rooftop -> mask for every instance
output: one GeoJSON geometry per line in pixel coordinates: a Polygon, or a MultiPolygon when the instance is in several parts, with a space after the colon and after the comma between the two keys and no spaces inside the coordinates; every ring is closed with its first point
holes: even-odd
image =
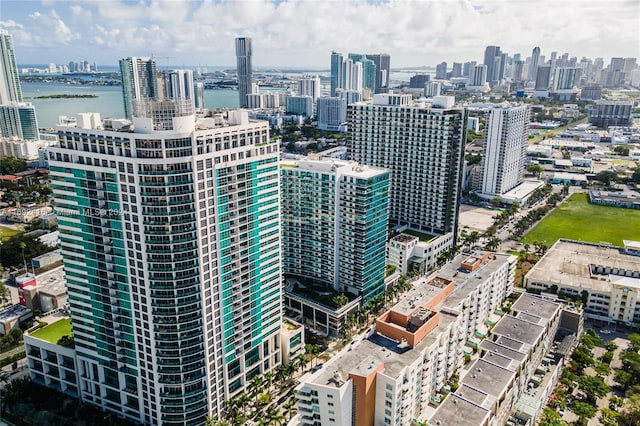
{"type": "Polygon", "coordinates": [[[29,309],[21,305],[17,304],[8,307],[4,309],[0,310],[0,321],[2,322],[16,318],[21,317],[31,312],[29,309]]]}
{"type": "Polygon", "coordinates": [[[542,334],[544,330],[544,327],[510,315],[507,315],[500,320],[492,330],[492,334],[501,336],[505,336],[523,343],[533,346],[542,334]]]}
{"type": "Polygon", "coordinates": [[[528,282],[543,283],[550,285],[568,286],[608,293],[611,289],[611,281],[612,275],[601,273],[596,273],[592,267],[600,266],[611,269],[610,273],[615,270],[632,271],[640,271],[640,257],[627,254],[621,248],[608,245],[579,242],[561,239],[555,243],[529,272],[526,277],[528,282]]]}
{"type": "Polygon", "coordinates": [[[461,383],[486,394],[494,397],[498,399],[509,386],[516,374],[514,370],[509,370],[490,361],[500,356],[494,354],[489,361],[486,357],[492,354],[491,353],[475,362],[466,375],[461,379],[461,383]]]}
{"type": "Polygon", "coordinates": [[[33,332],[29,334],[32,337],[47,341],[56,345],[62,336],[72,336],[72,332],[71,319],[67,317],[59,320],[33,332]]]}
{"type": "Polygon", "coordinates": [[[429,421],[429,425],[438,426],[474,426],[487,424],[490,416],[490,411],[455,394],[450,394],[440,406],[433,416],[429,421]]]}

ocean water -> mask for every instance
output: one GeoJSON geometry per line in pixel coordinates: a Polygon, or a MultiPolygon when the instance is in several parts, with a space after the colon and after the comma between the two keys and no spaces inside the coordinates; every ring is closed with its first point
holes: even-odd
{"type": "MultiPolygon", "coordinates": [[[[58,124],[58,117],[63,115],[70,116],[83,112],[99,112],[102,118],[124,118],[124,110],[121,86],[68,85],[61,83],[22,83],[21,85],[25,101],[30,102],[35,106],[39,127],[49,128],[58,124]],[[43,99],[35,99],[39,96],[54,95],[60,94],[73,95],[87,94],[96,95],[98,98],[43,99]]],[[[209,109],[224,108],[237,108],[239,105],[238,92],[234,90],[204,90],[204,106],[209,109]]]]}

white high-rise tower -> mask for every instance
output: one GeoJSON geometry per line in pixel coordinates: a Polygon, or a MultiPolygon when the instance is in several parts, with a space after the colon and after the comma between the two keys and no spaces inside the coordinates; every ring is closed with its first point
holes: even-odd
{"type": "Polygon", "coordinates": [[[22,102],[23,100],[18,71],[13,48],[12,37],[6,30],[0,30],[0,104],[7,104],[11,102],[22,102]]]}

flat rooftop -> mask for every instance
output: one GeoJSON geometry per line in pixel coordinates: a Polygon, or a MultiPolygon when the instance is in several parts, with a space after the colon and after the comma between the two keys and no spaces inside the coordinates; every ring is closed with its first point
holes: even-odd
{"type": "Polygon", "coordinates": [[[493,352],[520,362],[525,361],[527,354],[508,347],[492,341],[489,339],[485,339],[479,345],[480,349],[489,352],[493,352]]]}
{"type": "Polygon", "coordinates": [[[475,426],[488,424],[491,413],[490,411],[455,394],[450,394],[435,412],[429,421],[429,425],[438,426],[475,426]]]}
{"type": "Polygon", "coordinates": [[[627,254],[619,247],[572,241],[560,239],[547,252],[529,272],[526,276],[528,282],[562,286],[567,286],[604,293],[608,293],[611,289],[611,275],[597,274],[592,273],[591,265],[606,267],[612,269],[640,272],[640,257],[627,254]]]}
{"type": "Polygon", "coordinates": [[[13,319],[21,317],[26,314],[30,313],[30,310],[24,306],[17,304],[15,304],[4,309],[0,310],[0,322],[2,322],[13,319]]]}
{"type": "Polygon", "coordinates": [[[428,278],[422,278],[416,283],[412,289],[403,294],[398,302],[390,310],[404,315],[408,315],[412,313],[419,307],[423,307],[443,290],[451,281],[437,276],[432,276],[428,278]]]}
{"type": "Polygon", "coordinates": [[[38,291],[51,295],[60,295],[67,292],[66,281],[62,266],[59,266],[36,277],[36,280],[38,291]]]}
{"type": "MultiPolygon", "coordinates": [[[[478,359],[469,369],[466,375],[460,381],[460,383],[491,396],[495,398],[499,398],[509,386],[515,375],[515,371],[507,369],[490,361],[494,358],[487,360],[486,355],[485,358],[478,359]]],[[[499,355],[494,355],[494,357],[499,357],[499,355]]]]}
{"type": "Polygon", "coordinates": [[[543,181],[528,180],[523,182],[514,188],[501,195],[501,198],[517,200],[525,199],[527,197],[536,189],[544,185],[543,181]]]}
{"type": "Polygon", "coordinates": [[[533,346],[537,341],[544,331],[544,327],[532,323],[517,317],[507,315],[500,320],[492,330],[492,334],[496,335],[505,336],[523,343],[533,346]]]}
{"type": "Polygon", "coordinates": [[[527,314],[545,319],[544,323],[555,316],[557,311],[560,310],[560,304],[540,298],[527,293],[522,293],[516,302],[512,304],[511,309],[518,312],[527,314]]]}
{"type": "Polygon", "coordinates": [[[56,345],[62,336],[72,336],[71,318],[67,317],[52,323],[47,326],[28,334],[32,337],[47,341],[56,345]]]}

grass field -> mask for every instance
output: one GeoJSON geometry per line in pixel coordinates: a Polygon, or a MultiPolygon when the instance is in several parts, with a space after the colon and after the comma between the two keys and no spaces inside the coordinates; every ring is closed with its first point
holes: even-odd
{"type": "Polygon", "coordinates": [[[18,230],[0,225],[0,239],[4,241],[18,234],[20,234],[23,232],[18,230]]]}
{"type": "Polygon", "coordinates": [[[563,238],[595,243],[606,242],[622,247],[622,240],[640,240],[640,210],[595,205],[589,204],[587,194],[574,194],[530,231],[521,241],[530,244],[536,241],[545,241],[550,246],[555,243],[558,239],[563,238]]]}
{"type": "Polygon", "coordinates": [[[55,344],[63,336],[72,336],[71,319],[67,318],[55,322],[32,333],[31,332],[31,336],[48,341],[55,344]]]}

